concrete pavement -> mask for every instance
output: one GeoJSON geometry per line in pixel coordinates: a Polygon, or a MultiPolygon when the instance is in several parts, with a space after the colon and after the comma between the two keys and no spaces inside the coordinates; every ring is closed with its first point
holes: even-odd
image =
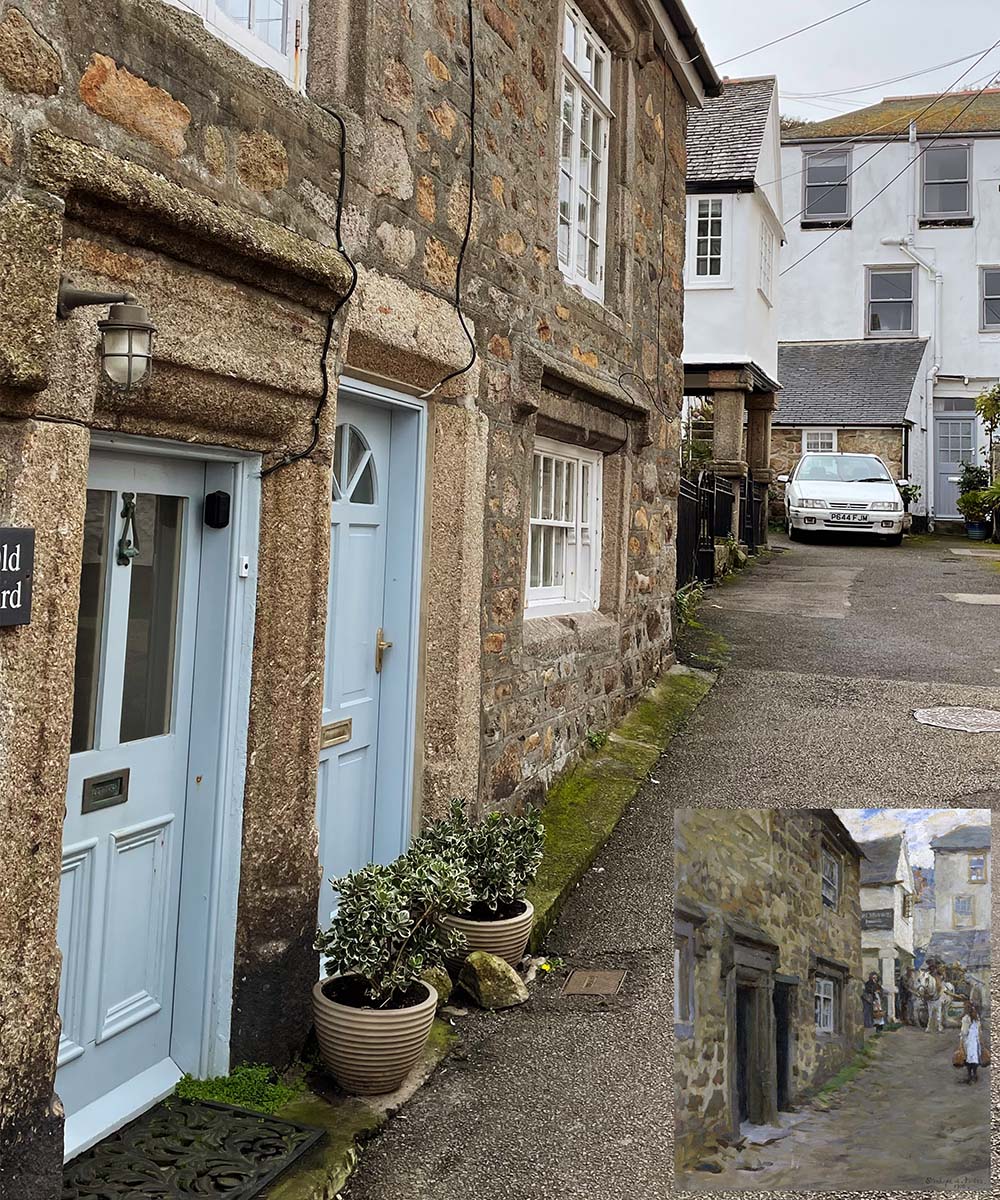
{"type": "MultiPolygon", "coordinates": [[[[672,1195],[671,1124],[672,999],[667,986],[672,945],[672,809],[677,806],[870,805],[943,806],[952,801],[975,805],[1000,797],[1000,734],[962,734],[918,725],[911,710],[941,704],[1000,707],[1000,623],[994,608],[949,603],[941,593],[1000,591],[1000,576],[988,560],[951,555],[949,543],[920,538],[897,548],[851,544],[794,544],[726,587],[709,592],[701,616],[732,643],[732,664],[653,771],[549,937],[547,951],[563,960],[561,968],[535,985],[529,1004],[507,1013],[459,1018],[465,1049],[446,1063],[406,1110],[369,1146],[345,1195],[352,1200],[575,1200],[658,1200],[672,1195]],[[619,997],[560,997],[566,971],[573,966],[621,967],[629,971],[619,997]]],[[[947,1086],[956,1087],[951,1068],[943,1072],[947,1086]]]]}

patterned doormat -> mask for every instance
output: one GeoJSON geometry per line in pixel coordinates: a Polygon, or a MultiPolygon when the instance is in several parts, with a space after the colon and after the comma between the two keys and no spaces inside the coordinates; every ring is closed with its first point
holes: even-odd
{"type": "Polygon", "coordinates": [[[250,1200],[323,1136],[324,1131],[273,1117],[212,1102],[170,1099],[69,1162],[64,1169],[62,1200],[145,1200],[152,1197],[172,1200],[211,1197],[215,1200],[250,1200]]]}

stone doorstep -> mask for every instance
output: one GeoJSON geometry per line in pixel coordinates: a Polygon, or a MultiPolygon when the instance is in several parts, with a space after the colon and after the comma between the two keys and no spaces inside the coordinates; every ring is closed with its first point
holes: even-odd
{"type": "Polygon", "coordinates": [[[973,594],[969,593],[943,593],[943,598],[952,602],[969,605],[990,606],[1000,605],[1000,593],[973,594]]]}
{"type": "Polygon", "coordinates": [[[996,560],[1000,559],[1000,545],[996,549],[980,548],[950,548],[950,553],[955,556],[984,558],[996,560]]]}
{"type": "Polygon", "coordinates": [[[360,1098],[344,1094],[326,1097],[309,1090],[283,1107],[276,1115],[289,1120],[324,1129],[327,1134],[262,1194],[262,1200],[334,1200],[345,1186],[356,1166],[366,1142],[380,1130],[391,1116],[404,1106],[428,1079],[458,1041],[458,1035],[446,1021],[436,1019],[422,1058],[398,1090],[382,1096],[360,1098]]]}

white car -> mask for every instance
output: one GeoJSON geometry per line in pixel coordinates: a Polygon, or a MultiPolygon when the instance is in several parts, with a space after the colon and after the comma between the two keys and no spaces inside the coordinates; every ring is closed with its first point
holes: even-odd
{"type": "Polygon", "coordinates": [[[785,484],[785,508],[786,526],[789,537],[796,541],[803,534],[845,529],[880,536],[893,545],[901,544],[906,516],[901,492],[884,461],[875,455],[834,452],[804,454],[790,474],[777,476],[777,482],[785,484]]]}

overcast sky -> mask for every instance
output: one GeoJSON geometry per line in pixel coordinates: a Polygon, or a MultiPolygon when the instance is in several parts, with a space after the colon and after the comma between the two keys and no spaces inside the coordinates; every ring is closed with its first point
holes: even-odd
{"type": "Polygon", "coordinates": [[[723,61],[848,7],[857,0],[766,0],[752,5],[743,0],[686,0],[686,5],[720,74],[736,77],[777,74],[783,114],[814,121],[875,103],[887,95],[922,95],[951,89],[963,71],[969,71],[958,87],[983,86],[991,76],[1000,72],[1000,46],[977,67],[974,58],[910,79],[848,95],[793,98],[792,93],[830,92],[893,78],[985,50],[1000,37],[1000,6],[993,0],[877,0],[778,45],[728,63],[723,61]]]}
{"type": "Polygon", "coordinates": [[[990,825],[990,810],[962,809],[958,808],[942,810],[893,808],[865,808],[861,809],[836,809],[837,814],[857,841],[873,840],[901,831],[906,831],[910,861],[913,866],[933,866],[933,853],[928,845],[932,839],[963,825],[990,825]]]}

